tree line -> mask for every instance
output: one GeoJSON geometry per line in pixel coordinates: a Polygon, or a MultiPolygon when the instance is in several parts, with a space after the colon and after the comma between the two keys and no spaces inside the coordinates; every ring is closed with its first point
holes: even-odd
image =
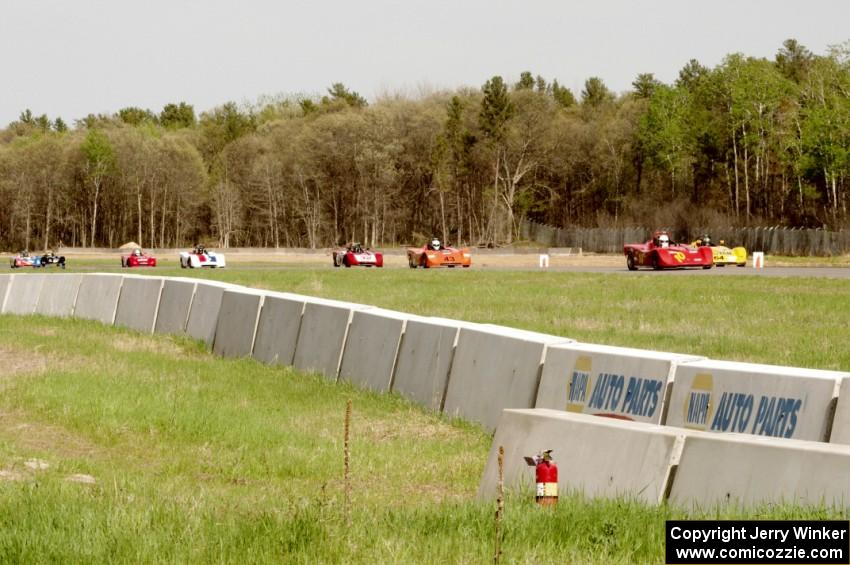
{"type": "Polygon", "coordinates": [[[463,88],[418,96],[386,95],[371,103],[342,84],[333,84],[324,96],[279,96],[240,106],[231,102],[197,116],[191,103],[168,104],[159,113],[129,106],[112,115],[89,115],[73,124],[27,111],[0,132],[0,242],[3,248],[46,248],[60,245],[116,247],[132,239],[145,247],[180,247],[197,242],[220,246],[321,247],[356,239],[370,246],[418,242],[432,234],[460,244],[503,244],[515,240],[522,217],[560,227],[674,226],[685,231],[700,225],[780,225],[834,229],[846,228],[850,165],[850,41],[818,56],[790,38],[772,60],[731,54],[713,69],[691,60],[668,85],[648,73],[637,76],[628,92],[615,95],[599,77],[590,77],[577,95],[555,81],[525,71],[515,83],[496,75],[479,88],[463,88]]]}

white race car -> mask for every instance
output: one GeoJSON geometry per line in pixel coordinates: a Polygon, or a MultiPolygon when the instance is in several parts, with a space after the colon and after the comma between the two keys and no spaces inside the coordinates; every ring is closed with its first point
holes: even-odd
{"type": "Polygon", "coordinates": [[[224,255],[211,251],[207,251],[203,245],[197,245],[191,252],[180,252],[180,264],[181,268],[224,268],[226,265],[224,255]]]}

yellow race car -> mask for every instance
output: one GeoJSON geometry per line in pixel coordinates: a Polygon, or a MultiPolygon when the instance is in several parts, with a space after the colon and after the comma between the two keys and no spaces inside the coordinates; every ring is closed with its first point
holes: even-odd
{"type": "Polygon", "coordinates": [[[730,248],[726,246],[724,240],[719,240],[718,244],[714,244],[709,235],[705,234],[692,243],[693,246],[698,247],[709,246],[712,250],[714,264],[719,267],[730,265],[735,265],[739,267],[746,267],[747,261],[747,250],[743,247],[730,248]]]}

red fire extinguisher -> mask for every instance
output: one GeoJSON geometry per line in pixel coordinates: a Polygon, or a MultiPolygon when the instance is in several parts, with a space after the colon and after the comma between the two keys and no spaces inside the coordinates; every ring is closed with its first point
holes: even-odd
{"type": "Polygon", "coordinates": [[[536,502],[540,505],[548,506],[557,504],[558,498],[558,471],[556,463],[553,461],[551,456],[552,450],[546,450],[534,457],[524,457],[529,466],[535,466],[536,488],[536,502]]]}

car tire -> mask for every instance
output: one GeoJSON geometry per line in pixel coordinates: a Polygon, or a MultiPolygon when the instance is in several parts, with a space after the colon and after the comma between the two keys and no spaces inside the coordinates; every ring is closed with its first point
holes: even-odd
{"type": "Polygon", "coordinates": [[[652,258],[651,263],[653,270],[661,270],[662,267],[661,267],[659,259],[658,254],[654,254],[652,258]]]}
{"type": "Polygon", "coordinates": [[[629,271],[633,271],[637,270],[637,267],[634,256],[633,254],[629,253],[627,256],[627,267],[629,271]]]}
{"type": "Polygon", "coordinates": [[[715,265],[711,264],[707,264],[709,265],[704,265],[701,267],[705,270],[709,270],[715,265]]]}
{"type": "Polygon", "coordinates": [[[351,267],[347,256],[343,256],[342,263],[344,267],[349,268],[351,267]]]}

